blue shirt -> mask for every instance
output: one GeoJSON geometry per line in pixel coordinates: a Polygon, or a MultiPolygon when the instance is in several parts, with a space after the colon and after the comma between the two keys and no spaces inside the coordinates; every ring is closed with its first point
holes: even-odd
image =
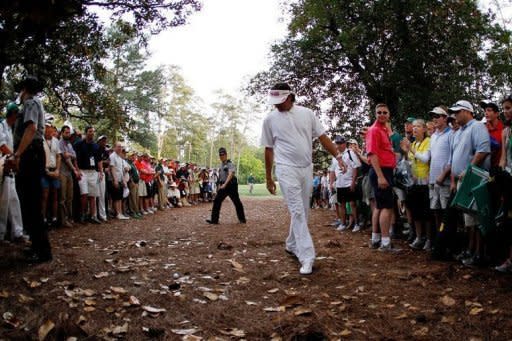
{"type": "MultiPolygon", "coordinates": [[[[451,161],[451,171],[454,176],[459,176],[464,172],[476,153],[490,153],[490,138],[486,126],[482,123],[473,119],[459,129],[455,134],[453,139],[451,161]]],[[[490,158],[488,154],[482,164],[477,166],[484,169],[489,170],[490,166],[490,158]]]]}
{"type": "Polygon", "coordinates": [[[317,187],[320,186],[321,182],[321,178],[319,176],[315,176],[313,180],[313,187],[317,187]]]}
{"type": "MultiPolygon", "coordinates": [[[[434,133],[431,137],[430,144],[430,163],[429,180],[429,184],[435,184],[437,179],[450,164],[451,149],[450,136],[454,133],[448,126],[444,131],[440,132],[436,131],[434,133]]],[[[450,181],[448,176],[444,181],[444,185],[448,185],[450,181]]]]}

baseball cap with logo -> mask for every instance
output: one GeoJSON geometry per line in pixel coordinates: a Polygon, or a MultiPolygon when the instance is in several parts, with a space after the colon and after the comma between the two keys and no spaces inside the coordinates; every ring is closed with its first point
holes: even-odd
{"type": "Polygon", "coordinates": [[[457,112],[461,110],[465,110],[470,112],[473,113],[474,111],[474,109],[471,103],[465,100],[458,100],[453,106],[448,109],[451,112],[457,112]]]}

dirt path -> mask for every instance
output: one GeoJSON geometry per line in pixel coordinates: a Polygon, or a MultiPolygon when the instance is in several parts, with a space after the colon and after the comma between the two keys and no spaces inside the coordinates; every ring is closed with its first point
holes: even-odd
{"type": "MultiPolygon", "coordinates": [[[[295,336],[304,336],[297,339],[378,339],[397,340],[428,339],[443,340],[512,339],[511,303],[512,278],[495,274],[490,271],[463,268],[456,264],[432,262],[421,252],[412,252],[403,245],[400,254],[383,254],[367,248],[369,232],[342,234],[327,226],[332,220],[332,211],[313,210],[310,224],[318,255],[313,276],[299,276],[297,261],[283,251],[289,220],[282,200],[244,199],[248,220],[246,225],[237,225],[235,211],[228,199],[221,214],[221,225],[210,227],[203,222],[209,215],[210,205],[161,212],[143,219],[98,226],[90,225],[52,231],[51,236],[54,247],[54,262],[33,267],[23,264],[19,251],[12,246],[1,246],[0,312],[3,316],[0,337],[24,340],[34,338],[50,329],[47,339],[65,340],[73,336],[79,339],[118,338],[141,340],[152,337],[168,340],[179,340],[187,333],[205,339],[235,339],[243,337],[249,340],[291,339],[295,336]]],[[[187,340],[200,339],[188,335],[187,340]]]]}

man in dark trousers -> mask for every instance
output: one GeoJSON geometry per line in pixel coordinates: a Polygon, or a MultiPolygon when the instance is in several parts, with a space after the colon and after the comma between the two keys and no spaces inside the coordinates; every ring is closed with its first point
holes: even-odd
{"type": "Polygon", "coordinates": [[[240,223],[245,224],[246,222],[243,205],[239,197],[237,179],[235,175],[235,166],[227,157],[227,153],[225,148],[219,148],[219,156],[222,163],[219,172],[219,186],[217,194],[214,200],[211,217],[211,219],[205,221],[210,224],[218,224],[220,211],[223,200],[228,196],[229,196],[235,206],[238,218],[240,223]]]}
{"type": "Polygon", "coordinates": [[[43,147],[44,111],[41,102],[36,95],[43,90],[41,84],[36,77],[28,76],[20,85],[20,96],[22,104],[22,108],[16,120],[14,132],[14,154],[15,166],[18,170],[16,182],[22,213],[23,224],[30,237],[31,243],[29,262],[36,263],[48,262],[52,260],[51,246],[48,237],[47,227],[44,223],[41,210],[42,198],[42,190],[41,179],[45,171],[45,152],[43,147]]]}

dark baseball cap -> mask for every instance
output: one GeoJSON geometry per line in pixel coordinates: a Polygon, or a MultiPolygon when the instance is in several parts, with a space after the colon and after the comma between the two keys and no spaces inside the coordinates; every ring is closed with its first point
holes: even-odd
{"type": "Polygon", "coordinates": [[[220,147],[218,151],[219,155],[222,154],[227,154],[227,152],[225,148],[224,147],[220,147]]]}
{"type": "Polygon", "coordinates": [[[495,112],[499,112],[499,108],[497,104],[489,100],[483,100],[479,103],[481,108],[485,110],[487,108],[492,108],[495,112]]]}
{"type": "Polygon", "coordinates": [[[336,136],[335,139],[335,143],[337,144],[341,144],[346,143],[346,139],[342,136],[336,136]]]}

